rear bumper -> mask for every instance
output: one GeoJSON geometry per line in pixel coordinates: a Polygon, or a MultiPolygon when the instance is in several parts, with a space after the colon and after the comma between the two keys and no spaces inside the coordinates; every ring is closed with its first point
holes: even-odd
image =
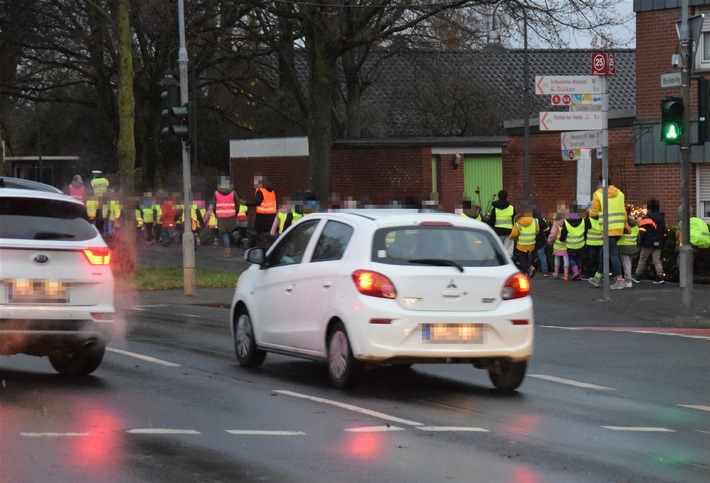
{"type": "Polygon", "coordinates": [[[96,321],[92,320],[45,320],[23,319],[0,319],[0,355],[11,355],[21,353],[39,356],[45,356],[55,352],[65,351],[89,341],[95,341],[106,345],[112,339],[114,327],[113,320],[96,321]]]}

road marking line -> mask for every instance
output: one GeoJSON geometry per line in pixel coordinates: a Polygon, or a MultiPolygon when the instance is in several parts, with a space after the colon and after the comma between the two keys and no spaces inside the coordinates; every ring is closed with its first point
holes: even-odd
{"type": "Polygon", "coordinates": [[[373,411],[356,406],[336,401],[285,390],[275,390],[272,392],[285,395],[309,400],[342,408],[348,410],[371,416],[377,418],[412,426],[423,426],[423,423],[421,423],[392,416],[379,412],[373,411]]]}
{"type": "Polygon", "coordinates": [[[579,330],[619,332],[645,334],[673,336],[686,338],[710,340],[710,329],[699,329],[670,328],[616,327],[572,327],[550,326],[542,325],[538,328],[543,328],[567,330],[579,330]]]}
{"type": "Polygon", "coordinates": [[[443,426],[420,426],[415,428],[424,431],[442,431],[440,432],[448,431],[457,432],[455,431],[466,432],[489,432],[489,430],[483,428],[477,427],[465,427],[443,426]]]}
{"type": "Polygon", "coordinates": [[[376,426],[356,428],[346,428],[345,431],[350,432],[376,432],[399,431],[405,429],[400,427],[387,425],[388,426],[376,426]]]}
{"type": "Polygon", "coordinates": [[[700,405],[689,405],[679,404],[678,406],[687,408],[700,410],[702,411],[706,411],[710,412],[710,406],[700,405]]]}
{"type": "Polygon", "coordinates": [[[155,428],[139,428],[125,431],[128,433],[135,434],[167,434],[171,435],[178,434],[199,435],[201,434],[199,431],[186,429],[177,429],[155,428]]]}
{"type": "Polygon", "coordinates": [[[604,391],[614,391],[615,389],[607,387],[566,379],[553,376],[546,375],[540,374],[528,374],[528,377],[531,377],[549,381],[573,386],[583,388],[604,391]]]}
{"type": "Polygon", "coordinates": [[[302,431],[278,431],[256,430],[225,430],[229,433],[235,435],[267,435],[284,436],[301,435],[305,435],[306,433],[302,431]]]}
{"type": "Polygon", "coordinates": [[[180,365],[151,357],[119,349],[109,347],[105,350],[119,354],[135,358],[165,366],[172,367],[180,367],[180,365]]]}
{"type": "Polygon", "coordinates": [[[63,433],[41,432],[40,433],[28,432],[20,432],[21,436],[30,437],[70,437],[89,436],[89,433],[71,433],[73,432],[63,433]]]}
{"type": "Polygon", "coordinates": [[[659,427],[634,427],[612,426],[601,426],[603,428],[615,431],[619,431],[642,432],[675,432],[675,430],[659,427]]]}

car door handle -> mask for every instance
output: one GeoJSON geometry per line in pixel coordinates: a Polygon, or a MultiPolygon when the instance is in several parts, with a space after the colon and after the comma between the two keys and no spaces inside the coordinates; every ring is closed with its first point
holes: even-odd
{"type": "Polygon", "coordinates": [[[332,282],[327,281],[322,283],[322,287],[327,289],[332,287],[332,282]]]}
{"type": "Polygon", "coordinates": [[[293,285],[288,285],[290,286],[287,286],[285,290],[289,293],[293,291],[294,287],[293,285]]]}

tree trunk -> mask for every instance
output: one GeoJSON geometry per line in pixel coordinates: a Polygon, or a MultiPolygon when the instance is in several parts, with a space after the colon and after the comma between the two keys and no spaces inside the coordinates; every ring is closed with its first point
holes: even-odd
{"type": "Polygon", "coordinates": [[[115,266],[117,271],[127,274],[133,274],[136,262],[135,209],[136,203],[134,193],[135,146],[134,119],[134,98],[133,85],[134,77],[131,36],[129,4],[130,0],[119,0],[117,26],[118,30],[119,68],[119,83],[118,94],[119,128],[118,150],[120,185],[121,190],[120,197],[122,211],[116,257],[117,262],[115,266]]]}
{"type": "MultiPolygon", "coordinates": [[[[326,206],[329,198],[330,190],[330,160],[333,136],[332,131],[332,110],[334,86],[334,80],[336,76],[336,57],[330,55],[321,48],[311,45],[309,56],[310,71],[309,84],[308,142],[309,146],[309,176],[310,188],[320,202],[322,207],[326,206]]],[[[305,48],[309,48],[309,42],[305,48]]]]}

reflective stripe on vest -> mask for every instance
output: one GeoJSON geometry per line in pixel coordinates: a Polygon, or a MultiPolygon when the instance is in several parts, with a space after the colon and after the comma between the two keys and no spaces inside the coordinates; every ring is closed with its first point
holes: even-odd
{"type": "Polygon", "coordinates": [[[601,224],[599,220],[591,217],[589,219],[590,223],[590,227],[587,232],[586,244],[590,246],[603,246],[603,237],[601,228],[601,224]]]}
{"type": "Polygon", "coordinates": [[[523,226],[518,223],[515,223],[519,233],[518,240],[518,245],[529,246],[535,246],[536,233],[538,224],[538,222],[535,218],[534,222],[527,226],[523,226]]]}
{"type": "Polygon", "coordinates": [[[639,228],[640,227],[636,226],[631,227],[631,233],[624,233],[617,243],[618,246],[637,246],[638,236],[639,232],[639,228]]]}
{"type": "Polygon", "coordinates": [[[234,192],[233,191],[226,195],[217,192],[215,193],[216,201],[216,208],[215,213],[217,217],[221,218],[232,217],[236,216],[234,192]]]}
{"type": "Polygon", "coordinates": [[[263,198],[262,203],[256,207],[256,214],[277,214],[276,196],[274,191],[269,191],[263,188],[259,188],[256,192],[261,191],[263,198]]]}
{"type": "Polygon", "coordinates": [[[581,222],[578,226],[572,226],[566,219],[564,223],[567,229],[566,246],[569,249],[579,249],[583,248],[584,244],[584,226],[581,222]]]}
{"type": "Polygon", "coordinates": [[[500,228],[511,229],[512,231],[513,223],[512,219],[513,217],[514,209],[512,205],[509,205],[506,209],[501,209],[495,208],[496,219],[495,223],[495,227],[500,228]]]}

